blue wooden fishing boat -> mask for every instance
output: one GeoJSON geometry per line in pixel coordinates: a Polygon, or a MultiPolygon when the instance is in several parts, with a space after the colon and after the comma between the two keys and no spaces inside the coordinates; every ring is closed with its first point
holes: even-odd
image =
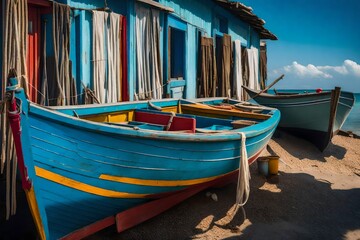
{"type": "MultiPolygon", "coordinates": [[[[116,104],[55,107],[43,107],[28,101],[22,89],[13,86],[8,88],[9,95],[13,94],[10,106],[9,117],[14,137],[23,187],[26,193],[29,205],[41,239],[80,239],[115,223],[119,231],[123,231],[156,215],[194,194],[211,186],[219,186],[236,180],[240,164],[242,145],[246,147],[249,163],[254,162],[273,134],[280,119],[280,112],[276,110],[266,110],[260,113],[249,113],[236,110],[216,109],[205,104],[195,103],[191,101],[170,99],[153,101],[125,102],[116,104]]],[[[220,98],[203,100],[204,103],[210,102],[215,104],[224,100],[220,98]]]]}
{"type": "Polygon", "coordinates": [[[253,90],[244,86],[243,87],[252,99],[253,98],[259,104],[270,107],[280,109],[282,117],[279,124],[279,127],[311,142],[323,152],[326,148],[334,135],[338,132],[348,116],[354,104],[354,94],[350,92],[344,92],[338,87],[330,91],[324,91],[309,93],[283,93],[271,94],[253,90]]]}

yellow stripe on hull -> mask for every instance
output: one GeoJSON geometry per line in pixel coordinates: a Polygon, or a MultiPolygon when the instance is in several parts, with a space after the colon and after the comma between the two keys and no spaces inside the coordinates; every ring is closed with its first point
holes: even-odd
{"type": "Polygon", "coordinates": [[[103,174],[98,178],[105,180],[129,184],[140,185],[145,186],[166,187],[188,186],[199,184],[211,181],[218,178],[223,176],[227,174],[212,177],[195,179],[187,180],[148,180],[133,178],[114,176],[103,174]]]}
{"type": "MultiPolygon", "coordinates": [[[[106,197],[119,198],[143,198],[148,197],[152,194],[136,194],[132,193],[120,192],[105,189],[93,186],[71,179],[65,177],[47,170],[39,167],[35,167],[36,175],[43,178],[56,183],[72,188],[85,192],[97,195],[106,197]]],[[[220,175],[212,177],[195,179],[187,180],[148,180],[133,178],[114,176],[103,174],[100,175],[99,179],[122,183],[127,184],[131,184],[144,186],[161,187],[171,187],[190,186],[194,185],[208,182],[232,173],[228,173],[226,174],[220,175]]]]}
{"type": "Polygon", "coordinates": [[[45,234],[45,233],[41,218],[39,211],[37,202],[33,187],[30,188],[32,189],[25,191],[27,199],[30,209],[32,215],[34,219],[37,230],[41,239],[44,240],[46,239],[45,234]]]}
{"type": "Polygon", "coordinates": [[[98,187],[93,186],[71,179],[49,171],[45,169],[39,167],[35,167],[36,175],[43,178],[56,183],[81,191],[100,196],[114,198],[145,198],[151,194],[140,194],[121,192],[109,190],[98,187]]]}

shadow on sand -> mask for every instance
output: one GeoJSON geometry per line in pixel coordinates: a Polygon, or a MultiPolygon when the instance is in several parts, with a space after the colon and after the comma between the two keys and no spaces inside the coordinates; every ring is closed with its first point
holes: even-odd
{"type": "Polygon", "coordinates": [[[267,179],[257,174],[256,167],[251,166],[252,177],[250,199],[245,207],[248,225],[240,230],[237,226],[242,225],[244,220],[240,210],[229,224],[224,227],[215,223],[224,217],[234,203],[236,186],[232,184],[220,189],[214,189],[210,191],[217,194],[219,201],[215,202],[206,196],[205,192],[200,193],[177,206],[158,216],[138,226],[119,234],[116,233],[115,228],[109,228],[89,238],[93,240],[98,239],[202,239],[307,239],[342,239],[347,233],[360,228],[360,189],[340,190],[333,190],[330,183],[316,180],[312,175],[300,173],[280,173],[279,180],[276,184],[265,183],[267,179]],[[198,224],[208,218],[208,228],[200,228],[198,224]],[[270,191],[262,187],[265,184],[274,187],[276,191],[270,191]],[[222,235],[221,228],[226,229],[226,236],[222,235]],[[213,230],[217,227],[221,230],[213,230]]]}
{"type": "MultiPolygon", "coordinates": [[[[356,230],[360,229],[360,188],[347,190],[333,190],[329,182],[321,181],[317,180],[311,175],[303,173],[281,173],[280,180],[276,185],[279,192],[273,192],[259,188],[263,185],[264,180],[259,180],[260,176],[254,176],[252,184],[252,194],[246,207],[248,219],[252,224],[242,231],[241,239],[343,239],[347,233],[356,230]]],[[[229,238],[230,239],[239,239],[239,237],[229,238]]]]}
{"type": "Polygon", "coordinates": [[[293,156],[301,160],[304,159],[316,160],[317,161],[326,162],[325,157],[329,157],[332,156],[340,160],[344,158],[347,151],[344,147],[336,145],[330,142],[326,149],[322,152],[311,143],[310,142],[292,135],[286,132],[281,130],[277,130],[275,136],[274,134],[273,140],[281,146],[286,146],[286,150],[293,156]],[[293,142],[290,145],[289,142],[293,142]]]}

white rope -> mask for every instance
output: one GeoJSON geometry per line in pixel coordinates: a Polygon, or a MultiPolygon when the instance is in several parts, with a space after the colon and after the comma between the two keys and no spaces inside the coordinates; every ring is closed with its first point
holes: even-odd
{"type": "Polygon", "coordinates": [[[238,210],[239,207],[243,207],[247,202],[250,194],[250,180],[251,176],[250,175],[248,159],[246,147],[246,137],[245,133],[242,132],[238,134],[242,135],[241,136],[241,155],[239,163],[239,168],[237,185],[236,198],[236,204],[235,209],[233,215],[235,215],[238,210]]]}
{"type": "MultiPolygon", "coordinates": [[[[153,93],[161,88],[162,89],[169,84],[167,83],[169,82],[165,83],[156,89],[146,92],[144,92],[142,93],[146,96],[149,96],[153,94],[151,93],[153,93]]],[[[134,95],[135,101],[136,101],[140,100],[140,99],[139,95],[136,93],[134,93],[134,95]]],[[[155,99],[151,97],[149,98],[147,99],[155,99]]],[[[142,100],[144,99],[141,99],[141,101],[142,100]]]]}
{"type": "MultiPolygon", "coordinates": [[[[45,97],[45,95],[34,86],[29,82],[27,84],[36,91],[42,96],[45,97]]],[[[63,100],[67,99],[65,97],[51,98],[46,97],[46,98],[48,102],[50,101],[59,99],[63,100]]],[[[85,94],[84,91],[83,93],[72,95],[69,96],[72,98],[76,97],[76,98],[85,94]]]]}
{"type": "Polygon", "coordinates": [[[237,213],[239,208],[241,208],[243,213],[244,219],[246,219],[246,215],[245,210],[243,207],[248,200],[250,192],[250,186],[249,182],[250,178],[248,159],[246,147],[246,137],[245,133],[238,133],[241,137],[241,151],[239,163],[239,168],[237,184],[236,195],[236,202],[227,213],[226,216],[216,222],[217,225],[221,226],[225,226],[229,224],[237,213]]]}

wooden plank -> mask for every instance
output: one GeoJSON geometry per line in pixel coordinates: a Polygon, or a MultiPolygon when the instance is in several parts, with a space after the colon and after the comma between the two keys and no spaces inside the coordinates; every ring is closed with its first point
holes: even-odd
{"type": "Polygon", "coordinates": [[[81,116],[82,119],[84,119],[95,122],[124,122],[133,120],[133,117],[134,113],[131,109],[131,111],[124,111],[112,113],[99,114],[95,114],[91,115],[81,116]]]}
{"type": "Polygon", "coordinates": [[[149,0],[137,0],[137,2],[138,2],[150,5],[152,7],[159,8],[157,9],[162,10],[168,12],[174,12],[174,9],[171,8],[161,4],[161,3],[155,1],[149,0]]]}
{"type": "Polygon", "coordinates": [[[40,10],[36,7],[29,5],[29,12],[28,16],[29,20],[29,30],[27,36],[28,50],[27,59],[27,63],[28,75],[27,73],[28,81],[28,92],[30,100],[37,103],[38,101],[38,91],[40,91],[39,58],[40,60],[40,10]]]}
{"type": "Polygon", "coordinates": [[[115,224],[115,218],[114,216],[110,216],[87,226],[79,229],[69,234],[62,238],[60,239],[65,240],[73,240],[82,239],[95,233],[114,224],[115,224]]]}
{"type": "Polygon", "coordinates": [[[51,7],[51,2],[47,0],[28,0],[28,4],[29,4],[45,7],[51,7]]]}
{"type": "Polygon", "coordinates": [[[236,110],[229,110],[223,109],[213,108],[210,106],[204,104],[200,104],[192,105],[184,104],[182,105],[181,105],[183,113],[191,114],[199,114],[209,116],[230,116],[246,118],[258,119],[265,120],[270,118],[270,116],[266,114],[254,113],[244,112],[236,110]]]}
{"type": "Polygon", "coordinates": [[[116,215],[116,221],[117,231],[121,232],[130,228],[151,218],[152,218],[178,204],[184,200],[207,188],[206,185],[202,187],[196,188],[186,191],[175,194],[168,197],[156,200],[153,201],[132,209],[127,210],[116,215]]]}
{"type": "Polygon", "coordinates": [[[331,93],[331,101],[330,114],[328,130],[329,140],[330,141],[334,135],[333,130],[334,123],[336,119],[336,114],[338,105],[340,98],[341,87],[335,87],[335,88],[331,93]]]}

